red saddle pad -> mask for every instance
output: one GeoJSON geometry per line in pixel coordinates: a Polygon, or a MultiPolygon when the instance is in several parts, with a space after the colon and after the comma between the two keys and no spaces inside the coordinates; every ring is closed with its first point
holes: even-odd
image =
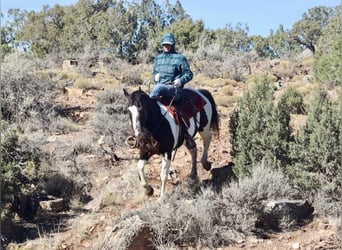
{"type": "Polygon", "coordinates": [[[206,101],[197,93],[189,89],[183,89],[183,95],[181,99],[182,100],[177,101],[177,103],[172,103],[170,106],[171,99],[167,98],[161,98],[160,101],[167,108],[168,112],[170,112],[178,125],[179,121],[177,113],[177,109],[181,111],[183,115],[186,115],[187,119],[191,118],[206,105],[206,101]]]}

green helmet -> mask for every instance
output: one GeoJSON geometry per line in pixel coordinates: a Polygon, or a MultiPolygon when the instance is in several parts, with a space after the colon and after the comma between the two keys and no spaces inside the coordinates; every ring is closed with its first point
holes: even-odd
{"type": "Polygon", "coordinates": [[[175,39],[172,33],[166,33],[161,39],[160,44],[161,42],[161,46],[162,45],[166,44],[175,45],[175,39]]]}

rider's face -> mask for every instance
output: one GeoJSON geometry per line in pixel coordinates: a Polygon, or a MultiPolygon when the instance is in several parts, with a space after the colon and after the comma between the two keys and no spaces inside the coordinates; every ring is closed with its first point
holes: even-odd
{"type": "Polygon", "coordinates": [[[163,48],[164,52],[170,52],[171,48],[171,44],[163,44],[163,48]]]}

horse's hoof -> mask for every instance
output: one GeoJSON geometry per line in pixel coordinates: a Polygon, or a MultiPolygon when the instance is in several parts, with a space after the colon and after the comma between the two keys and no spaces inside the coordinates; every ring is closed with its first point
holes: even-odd
{"type": "Polygon", "coordinates": [[[145,192],[147,196],[152,196],[154,194],[154,190],[150,185],[146,185],[145,188],[145,192]]]}
{"type": "Polygon", "coordinates": [[[202,165],[205,170],[209,171],[211,168],[211,163],[209,162],[202,162],[202,165]]]}
{"type": "Polygon", "coordinates": [[[198,178],[197,174],[190,174],[189,176],[188,174],[188,179],[191,180],[196,180],[198,178]]]}

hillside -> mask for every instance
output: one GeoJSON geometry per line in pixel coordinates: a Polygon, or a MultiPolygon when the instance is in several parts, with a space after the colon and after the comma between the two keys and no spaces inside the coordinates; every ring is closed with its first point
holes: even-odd
{"type": "MultiPolygon", "coordinates": [[[[14,240],[21,243],[10,243],[7,249],[107,249],[119,236],[115,234],[117,218],[121,215],[130,211],[138,210],[147,203],[155,203],[160,193],[159,181],[161,159],[155,155],[146,166],[146,175],[155,191],[154,195],[150,198],[146,197],[138,182],[136,167],[138,151],[125,146],[115,148],[115,155],[119,158],[113,161],[111,149],[105,144],[99,143],[99,136],[95,133],[94,120],[96,116],[96,95],[113,86],[109,85],[101,89],[95,89],[81,90],[73,86],[61,93],[55,101],[61,106],[68,108],[67,117],[75,123],[77,128],[67,133],[54,133],[46,134],[42,151],[51,156],[64,174],[69,175],[79,183],[83,183],[86,188],[86,193],[76,193],[67,204],[68,209],[61,208],[57,210],[51,207],[39,210],[40,215],[31,220],[24,221],[17,217],[12,223],[2,225],[2,231],[7,233],[14,240]],[[90,149],[77,152],[84,144],[90,149]],[[74,164],[65,164],[66,160],[74,164]]],[[[266,232],[261,236],[253,235],[237,238],[235,243],[227,245],[219,249],[339,249],[340,241],[337,228],[341,221],[334,219],[322,219],[316,213],[312,219],[298,228],[283,232],[266,232]]],[[[237,99],[242,96],[248,85],[241,82],[230,85],[228,97],[225,88],[227,81],[222,79],[209,80],[199,75],[187,86],[206,88],[213,93],[218,105],[218,109],[221,121],[220,138],[213,138],[209,153],[209,159],[212,163],[214,168],[219,168],[231,162],[228,123],[237,99]],[[228,104],[221,100],[231,98],[228,104]]],[[[174,160],[171,165],[171,169],[175,175],[167,182],[167,192],[171,192],[185,180],[189,172],[190,157],[184,146],[177,151],[174,160]]],[[[309,78],[310,69],[306,68],[299,73],[301,80],[288,79],[282,75],[275,86],[277,95],[287,86],[305,85],[309,78]]],[[[144,233],[141,237],[137,239],[130,249],[151,249],[142,245],[144,240],[144,233]]],[[[200,180],[211,179],[211,174],[198,166],[200,180]]],[[[303,116],[292,122],[294,127],[299,127],[303,122],[303,116]]],[[[202,144],[200,138],[196,137],[200,155],[202,144]]],[[[118,86],[117,88],[127,87],[133,91],[137,86],[118,86]]],[[[55,185],[63,185],[56,180],[55,185]]],[[[310,86],[305,90],[310,93],[310,86]]],[[[142,86],[146,91],[148,86],[142,86]]],[[[130,124],[121,124],[128,127],[130,124]]]]}

